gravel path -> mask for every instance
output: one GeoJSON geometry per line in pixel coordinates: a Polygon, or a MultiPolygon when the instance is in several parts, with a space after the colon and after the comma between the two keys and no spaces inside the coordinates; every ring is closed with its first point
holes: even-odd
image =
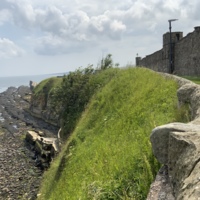
{"type": "Polygon", "coordinates": [[[54,136],[57,132],[58,128],[50,125],[41,120],[31,116],[28,112],[24,111],[29,107],[30,95],[30,91],[28,87],[22,86],[17,89],[15,88],[10,88],[5,92],[0,94],[0,200],[16,200],[21,199],[26,200],[30,199],[32,200],[36,199],[37,194],[43,172],[40,168],[36,167],[36,162],[34,154],[31,150],[31,146],[26,143],[24,139],[27,130],[43,131],[44,134],[48,136],[54,136]]]}

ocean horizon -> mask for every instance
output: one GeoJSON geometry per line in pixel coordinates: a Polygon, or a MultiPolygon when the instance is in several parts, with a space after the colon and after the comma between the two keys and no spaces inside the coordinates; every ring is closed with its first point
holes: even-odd
{"type": "Polygon", "coordinates": [[[61,76],[67,73],[54,73],[56,74],[51,74],[35,75],[19,76],[0,77],[0,93],[4,92],[5,91],[10,87],[14,87],[18,88],[18,87],[23,85],[25,86],[29,86],[30,81],[32,81],[38,83],[45,79],[52,77],[61,76]]]}

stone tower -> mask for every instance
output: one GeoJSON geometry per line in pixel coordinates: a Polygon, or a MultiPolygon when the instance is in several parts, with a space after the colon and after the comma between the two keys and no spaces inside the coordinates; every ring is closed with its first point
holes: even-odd
{"type": "Polygon", "coordinates": [[[139,56],[137,54],[136,61],[136,66],[139,66],[140,65],[141,57],[137,57],[139,56]]]}
{"type": "MultiPolygon", "coordinates": [[[[163,35],[163,49],[162,56],[163,58],[161,59],[165,59],[168,60],[168,64],[167,64],[168,66],[167,66],[170,72],[169,66],[170,67],[170,33],[168,32],[163,35]]],[[[183,32],[171,32],[171,46],[172,62],[173,69],[172,71],[173,73],[175,66],[174,67],[175,56],[174,58],[175,52],[175,45],[179,40],[183,38],[183,32]]]]}

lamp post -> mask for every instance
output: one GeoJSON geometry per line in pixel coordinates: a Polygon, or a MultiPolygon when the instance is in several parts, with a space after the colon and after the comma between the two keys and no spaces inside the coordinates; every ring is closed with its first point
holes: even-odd
{"type": "Polygon", "coordinates": [[[173,65],[172,52],[172,43],[171,30],[172,26],[171,28],[171,22],[179,20],[177,19],[170,19],[169,21],[168,19],[169,25],[170,39],[170,51],[169,55],[170,53],[169,58],[169,73],[173,73],[174,69],[173,65]]]}

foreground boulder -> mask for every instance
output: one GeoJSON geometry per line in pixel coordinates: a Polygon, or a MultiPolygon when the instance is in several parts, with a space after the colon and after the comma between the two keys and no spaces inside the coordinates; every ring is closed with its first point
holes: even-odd
{"type": "Polygon", "coordinates": [[[174,195],[176,199],[191,199],[194,197],[193,199],[197,199],[196,197],[200,197],[200,191],[197,186],[200,186],[200,170],[198,176],[198,172],[197,174],[200,164],[199,165],[200,157],[200,125],[189,124],[173,123],[167,125],[161,126],[154,129],[152,133],[150,138],[152,143],[153,152],[159,162],[167,166],[168,170],[169,181],[171,185],[174,195]]]}
{"type": "Polygon", "coordinates": [[[177,92],[179,106],[184,104],[188,104],[190,109],[192,122],[186,124],[184,123],[172,123],[157,127],[152,131],[150,138],[152,145],[153,152],[158,161],[164,165],[158,173],[155,180],[152,184],[147,200],[175,200],[173,199],[181,200],[196,200],[200,198],[200,100],[200,86],[193,83],[187,80],[171,75],[165,75],[166,77],[174,79],[178,82],[179,88],[177,92]]]}

